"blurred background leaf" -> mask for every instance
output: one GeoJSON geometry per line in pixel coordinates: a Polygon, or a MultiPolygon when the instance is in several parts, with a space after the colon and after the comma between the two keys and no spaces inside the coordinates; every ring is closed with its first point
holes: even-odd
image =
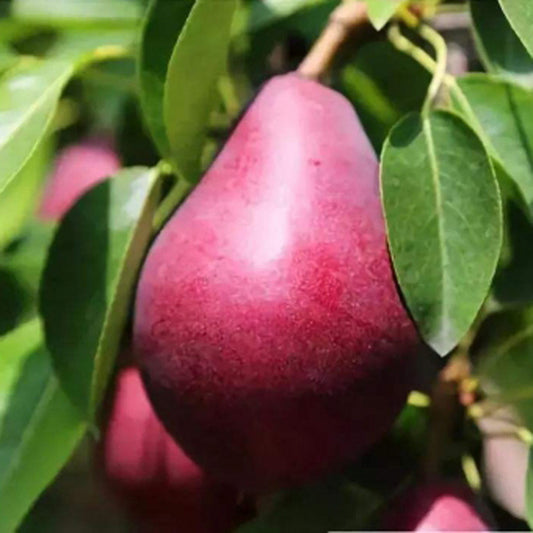
{"type": "Polygon", "coordinates": [[[476,372],[489,402],[498,406],[512,405],[528,429],[533,431],[533,387],[530,382],[533,374],[533,307],[523,309],[494,313],[485,320],[481,328],[476,345],[476,358],[478,362],[476,372]]]}
{"type": "Polygon", "coordinates": [[[533,6],[529,0],[499,0],[500,4],[512,27],[521,40],[528,51],[533,57],[533,36],[531,29],[533,26],[533,6]]]}
{"type": "Polygon", "coordinates": [[[69,62],[59,61],[39,61],[35,60],[14,69],[0,80],[0,158],[2,162],[2,169],[0,175],[0,195],[2,195],[6,187],[19,177],[19,173],[46,133],[54,114],[59,98],[64,87],[73,72],[72,66],[69,62]]]}
{"type": "Polygon", "coordinates": [[[20,233],[25,223],[34,214],[41,189],[50,167],[53,146],[50,137],[44,137],[35,150],[18,173],[17,177],[8,184],[0,195],[0,213],[2,213],[2,223],[0,227],[0,250],[20,233]]]}
{"type": "Polygon", "coordinates": [[[74,24],[83,25],[96,25],[100,28],[102,24],[116,25],[135,24],[142,15],[142,3],[135,0],[56,0],[52,1],[46,0],[12,0],[11,14],[16,18],[32,22],[70,25],[74,24]]]}
{"type": "Polygon", "coordinates": [[[318,484],[281,492],[265,502],[266,507],[260,517],[238,529],[238,533],[321,533],[334,530],[344,531],[351,530],[364,530],[373,512],[379,507],[381,500],[377,495],[351,482],[347,478],[335,477],[318,484]]]}
{"type": "MultiPolygon", "coordinates": [[[[478,131],[484,140],[489,149],[491,156],[497,160],[504,170],[516,183],[527,205],[533,215],[533,92],[519,85],[482,74],[470,74],[458,80],[460,88],[466,97],[470,109],[473,113],[479,125],[478,131]]],[[[457,108],[462,109],[460,103],[457,108]]]]}
{"type": "Polygon", "coordinates": [[[132,29],[75,29],[77,30],[68,29],[60,34],[49,51],[48,56],[54,59],[65,60],[83,64],[89,61],[97,60],[99,55],[104,53],[106,58],[113,53],[113,49],[116,49],[116,54],[120,56],[125,54],[124,49],[132,48],[136,37],[136,32],[132,29]]]}
{"type": "Polygon", "coordinates": [[[6,45],[0,42],[0,75],[6,70],[8,69],[16,63],[17,59],[15,52],[10,48],[6,45]]]}
{"type": "Polygon", "coordinates": [[[0,532],[7,533],[13,532],[39,494],[52,480],[69,457],[85,431],[85,427],[76,411],[59,387],[47,353],[42,344],[42,336],[39,322],[35,320],[21,326],[0,339],[0,497],[3,506],[0,515],[0,532]]]}
{"type": "Polygon", "coordinates": [[[533,59],[517,36],[507,20],[497,0],[470,0],[470,10],[473,23],[473,28],[475,40],[480,57],[487,71],[498,74],[529,87],[533,86],[533,59]]]}

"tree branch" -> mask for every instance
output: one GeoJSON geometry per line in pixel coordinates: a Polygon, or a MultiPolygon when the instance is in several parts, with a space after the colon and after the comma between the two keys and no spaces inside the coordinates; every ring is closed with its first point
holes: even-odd
{"type": "Polygon", "coordinates": [[[328,24],[298,68],[298,72],[303,76],[311,79],[318,80],[326,74],[330,68],[337,53],[342,46],[353,32],[368,22],[367,8],[365,3],[358,0],[352,1],[345,1],[334,10],[330,17],[328,24]]]}

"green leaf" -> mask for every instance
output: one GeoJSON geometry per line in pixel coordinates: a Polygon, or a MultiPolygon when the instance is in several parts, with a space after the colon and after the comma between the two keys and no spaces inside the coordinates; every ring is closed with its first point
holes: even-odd
{"type": "Polygon", "coordinates": [[[450,351],[467,332],[488,292],[500,251],[502,236],[501,202],[495,176],[485,149],[475,133],[456,115],[443,111],[434,111],[426,119],[417,114],[411,114],[395,126],[385,144],[382,155],[381,182],[383,203],[393,264],[405,299],[424,339],[442,356],[450,351]]]}
{"type": "Polygon", "coordinates": [[[533,431],[533,308],[522,310],[504,311],[490,315],[484,322],[479,332],[475,348],[477,353],[475,360],[479,361],[476,371],[488,400],[501,405],[512,405],[516,410],[529,430],[533,431]]]}
{"type": "Polygon", "coordinates": [[[256,519],[238,529],[238,533],[322,533],[329,531],[365,530],[371,515],[378,507],[381,502],[380,498],[372,492],[351,482],[347,479],[342,477],[335,477],[318,484],[281,492],[276,495],[268,509],[256,519]]]}
{"type": "Polygon", "coordinates": [[[15,275],[32,296],[37,294],[41,276],[49,246],[52,240],[55,228],[55,224],[32,220],[24,229],[21,235],[13,242],[9,244],[9,249],[0,254],[0,268],[10,271],[15,275]]]}
{"type": "Polygon", "coordinates": [[[406,3],[406,0],[366,0],[369,19],[377,31],[381,30],[394,15],[402,4],[406,3]]]}
{"type": "Polygon", "coordinates": [[[263,0],[260,2],[251,2],[247,27],[251,31],[256,31],[279,20],[290,16],[301,10],[326,2],[328,0],[263,0]]]}
{"type": "Polygon", "coordinates": [[[69,29],[61,32],[57,40],[48,53],[48,57],[57,60],[71,61],[80,66],[84,66],[85,64],[99,59],[98,54],[99,50],[109,49],[114,47],[127,49],[132,47],[136,36],[134,28],[122,29],[108,29],[104,28],[90,29],[78,29],[73,30],[69,29]]]}
{"type": "Polygon", "coordinates": [[[141,104],[146,122],[156,145],[163,156],[167,156],[170,151],[163,118],[163,110],[164,88],[168,66],[174,47],[186,21],[191,9],[194,4],[194,0],[185,0],[178,2],[170,0],[152,0],[144,20],[142,35],[142,42],[139,53],[138,74],[141,104]]]}
{"type": "Polygon", "coordinates": [[[533,59],[528,52],[509,24],[497,0],[470,0],[470,8],[476,45],[485,67],[488,71],[502,76],[531,87],[533,83],[533,59]]]}
{"type": "Polygon", "coordinates": [[[73,72],[71,64],[66,62],[49,60],[45,61],[32,61],[17,68],[12,69],[5,77],[0,80],[0,158],[2,162],[0,174],[0,195],[22,169],[44,136],[54,114],[58,100],[65,85],[73,72]]]}
{"type": "Polygon", "coordinates": [[[91,189],[63,218],[51,246],[41,285],[40,305],[48,348],[61,383],[74,404],[92,419],[96,413],[110,374],[129,309],[131,294],[138,270],[151,235],[153,214],[159,198],[159,182],[157,170],[135,167],[121,171],[112,178],[91,189]]]}
{"type": "Polygon", "coordinates": [[[353,104],[362,123],[376,150],[380,151],[383,143],[393,125],[407,113],[421,109],[431,78],[430,74],[409,56],[397,50],[389,43],[385,41],[367,44],[358,51],[355,59],[342,70],[339,88],[353,104]]]}
{"type": "Polygon", "coordinates": [[[37,300],[40,280],[50,242],[53,236],[53,225],[40,223],[32,221],[16,239],[10,243],[7,249],[0,253],[0,293],[3,302],[9,302],[9,305],[0,305],[0,335],[7,332],[23,322],[35,317],[37,313],[37,300]]]}
{"type": "Polygon", "coordinates": [[[16,54],[6,45],[0,42],[0,74],[11,67],[16,63],[18,59],[16,54]]]}
{"type": "MultiPolygon", "coordinates": [[[[126,57],[110,61],[104,61],[91,66],[91,76],[83,76],[81,80],[83,87],[83,100],[90,114],[88,118],[94,131],[104,131],[115,132],[116,137],[120,137],[120,133],[126,130],[129,134],[146,137],[142,122],[138,121],[133,126],[126,116],[126,110],[128,106],[133,107],[138,114],[138,101],[132,97],[136,90],[136,81],[135,76],[136,62],[133,57],[126,57]]],[[[123,152],[123,147],[118,139],[118,149],[126,166],[133,166],[123,152]]],[[[127,149],[133,149],[137,155],[138,150],[128,142],[127,149]]],[[[148,159],[144,159],[140,159],[145,163],[148,159]]],[[[148,140],[144,145],[150,145],[148,140]]]]}
{"type": "MultiPolygon", "coordinates": [[[[499,312],[489,315],[482,324],[473,347],[473,359],[476,363],[475,374],[478,378],[490,410],[488,417],[480,418],[479,423],[484,431],[501,433],[513,427],[525,425],[529,431],[533,431],[533,385],[531,377],[533,370],[533,308],[499,312]]],[[[525,483],[525,510],[528,523],[532,524],[533,486],[533,473],[530,451],[525,483]]],[[[495,470],[493,478],[488,480],[501,493],[504,489],[503,484],[499,485],[495,470]]],[[[520,512],[521,501],[515,501],[513,507],[518,507],[514,512],[520,512]]],[[[520,466],[513,458],[511,472],[520,466]]]]}
{"type": "Polygon", "coordinates": [[[471,74],[459,79],[459,86],[466,97],[470,108],[479,123],[479,134],[484,139],[492,157],[496,159],[506,172],[516,183],[523,196],[525,203],[533,211],[533,92],[510,82],[497,79],[481,74],[471,74]]]}
{"type": "Polygon", "coordinates": [[[79,23],[83,24],[106,23],[115,25],[127,23],[135,23],[140,17],[142,13],[142,7],[139,2],[127,0],[12,0],[11,12],[14,17],[40,23],[59,23],[68,24],[79,23]]]}
{"type": "MultiPolygon", "coordinates": [[[[17,20],[13,17],[5,17],[0,16],[0,42],[5,43],[10,43],[20,39],[23,39],[30,36],[34,33],[36,28],[34,26],[26,24],[22,20],[17,20]]],[[[4,4],[0,4],[1,7],[4,4]]]]}
{"type": "Polygon", "coordinates": [[[42,184],[47,174],[51,157],[51,150],[50,139],[45,137],[13,180],[9,183],[0,196],[0,212],[3,220],[0,226],[0,249],[10,242],[21,230],[25,222],[33,213],[36,207],[42,184]]]}
{"type": "Polygon", "coordinates": [[[533,27],[533,3],[529,0],[499,0],[501,6],[510,24],[529,52],[533,57],[533,34],[530,29],[533,27]]]}
{"type": "Polygon", "coordinates": [[[210,113],[217,99],[217,81],[225,70],[230,37],[231,24],[237,4],[237,0],[197,0],[178,39],[172,54],[168,69],[164,95],[164,118],[172,155],[179,174],[187,180],[193,182],[199,180],[201,169],[201,155],[205,142],[210,113]],[[201,60],[201,68],[190,68],[201,60]]]}
{"type": "Polygon", "coordinates": [[[23,325],[0,339],[0,505],[0,532],[7,533],[14,531],[35,500],[52,480],[69,457],[85,431],[85,426],[74,408],[60,388],[52,370],[48,355],[43,347],[40,323],[36,320],[23,325]]]}

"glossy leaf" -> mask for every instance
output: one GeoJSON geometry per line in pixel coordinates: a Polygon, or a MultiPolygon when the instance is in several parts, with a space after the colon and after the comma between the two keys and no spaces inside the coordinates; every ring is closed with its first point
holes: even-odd
{"type": "Polygon", "coordinates": [[[173,159],[180,175],[189,181],[196,181],[200,178],[202,150],[204,146],[210,113],[217,98],[216,84],[226,67],[231,25],[237,4],[237,0],[197,0],[179,37],[172,54],[168,69],[164,93],[164,118],[173,159]],[[197,64],[201,60],[201,68],[191,69],[191,65],[197,64]]]}
{"type": "Polygon", "coordinates": [[[73,71],[69,62],[47,60],[47,61],[32,61],[18,68],[11,70],[5,77],[0,80],[0,159],[2,163],[0,173],[0,195],[20,171],[44,136],[54,114],[58,100],[65,85],[73,71]]]}
{"type": "Polygon", "coordinates": [[[506,172],[516,183],[523,196],[525,202],[533,211],[533,92],[515,84],[480,74],[471,74],[459,80],[460,87],[467,99],[470,109],[477,119],[480,129],[479,133],[486,141],[492,155],[501,165],[506,172]]]}
{"type": "Polygon", "coordinates": [[[54,375],[48,355],[42,344],[40,323],[36,320],[21,326],[9,334],[0,338],[0,508],[0,532],[13,532],[35,500],[52,480],[69,457],[85,431],[85,427],[77,412],[60,388],[54,375]]]}
{"type": "Polygon", "coordinates": [[[366,0],[369,19],[377,31],[381,30],[394,15],[400,6],[407,2],[404,0],[366,0]]]}
{"type": "Polygon", "coordinates": [[[71,400],[89,417],[94,416],[107,383],[129,308],[131,294],[138,269],[151,235],[153,214],[159,197],[159,180],[155,170],[139,167],[124,170],[90,190],[64,217],[53,240],[43,276],[40,299],[40,307],[44,322],[46,341],[58,375],[71,400]]]}
{"type": "Polygon", "coordinates": [[[480,331],[477,342],[477,354],[476,359],[480,361],[476,373],[479,378],[484,391],[490,401],[503,405],[513,405],[530,431],[533,430],[533,389],[531,377],[533,373],[533,308],[523,310],[503,311],[492,315],[484,322],[480,331]]]}
{"type": "Polygon", "coordinates": [[[21,230],[25,222],[32,214],[36,207],[40,191],[48,170],[51,157],[50,139],[44,138],[15,178],[9,183],[0,196],[0,212],[2,216],[2,224],[0,224],[0,250],[9,243],[21,230]]]}
{"type": "Polygon", "coordinates": [[[487,70],[528,86],[533,86],[533,59],[528,52],[509,24],[497,0],[470,0],[470,9],[473,25],[475,41],[484,65],[487,70]]]}
{"type": "Polygon", "coordinates": [[[499,0],[500,4],[512,27],[521,40],[528,51],[533,57],[533,33],[530,31],[533,26],[533,3],[529,0],[499,0]]]}
{"type": "Polygon", "coordinates": [[[138,64],[138,74],[140,90],[140,99],[146,122],[156,145],[163,156],[167,156],[170,151],[163,118],[163,109],[164,87],[168,66],[174,47],[186,21],[191,9],[194,4],[194,0],[185,0],[178,2],[170,0],[153,0],[146,14],[143,26],[142,39],[138,64]]]}
{"type": "Polygon", "coordinates": [[[381,502],[380,498],[372,492],[351,482],[347,478],[331,478],[322,483],[286,491],[276,494],[268,509],[257,518],[238,529],[238,533],[322,533],[330,531],[366,530],[370,516],[379,506],[381,502]]]}
{"type": "Polygon", "coordinates": [[[352,102],[362,123],[376,150],[380,151],[383,143],[393,125],[408,112],[417,111],[421,108],[431,79],[430,74],[409,56],[396,50],[390,43],[385,41],[367,44],[360,49],[354,59],[341,72],[340,89],[352,102]]]}
{"type": "Polygon", "coordinates": [[[434,111],[426,119],[417,114],[410,115],[395,126],[385,144],[382,155],[381,188],[390,248],[396,274],[406,301],[424,339],[442,356],[450,351],[467,332],[487,294],[493,277],[501,246],[502,232],[501,204],[498,187],[489,159],[481,142],[473,131],[456,115],[443,111],[434,111]]]}

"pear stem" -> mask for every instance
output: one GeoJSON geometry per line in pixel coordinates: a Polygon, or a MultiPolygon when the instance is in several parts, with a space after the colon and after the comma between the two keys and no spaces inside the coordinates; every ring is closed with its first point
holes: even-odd
{"type": "Polygon", "coordinates": [[[368,21],[368,16],[365,2],[358,0],[352,1],[345,1],[334,10],[330,17],[327,25],[307,55],[298,67],[298,73],[307,78],[318,80],[328,72],[338,51],[346,41],[351,33],[368,21]]]}

